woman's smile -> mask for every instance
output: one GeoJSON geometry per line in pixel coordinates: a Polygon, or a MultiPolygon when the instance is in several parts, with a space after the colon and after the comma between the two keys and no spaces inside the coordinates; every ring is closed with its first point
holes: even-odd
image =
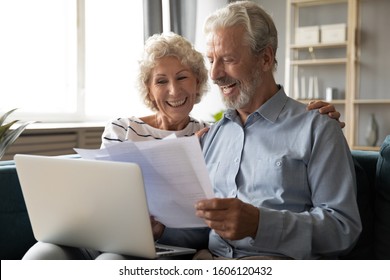
{"type": "Polygon", "coordinates": [[[166,101],[166,103],[170,106],[175,108],[184,105],[187,100],[187,98],[185,98],[180,100],[174,101],[166,101]]]}

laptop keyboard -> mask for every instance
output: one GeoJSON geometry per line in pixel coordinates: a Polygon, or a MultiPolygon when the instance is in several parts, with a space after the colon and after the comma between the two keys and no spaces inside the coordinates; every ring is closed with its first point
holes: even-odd
{"type": "Polygon", "coordinates": [[[172,249],[168,248],[164,248],[156,246],[156,252],[166,252],[175,251],[172,249]]]}

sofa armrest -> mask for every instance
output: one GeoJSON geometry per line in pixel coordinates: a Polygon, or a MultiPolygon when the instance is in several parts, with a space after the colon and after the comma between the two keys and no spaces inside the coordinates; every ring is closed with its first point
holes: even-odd
{"type": "Polygon", "coordinates": [[[362,223],[362,231],[357,242],[351,251],[340,257],[343,259],[375,259],[374,225],[375,179],[376,167],[379,154],[378,152],[353,150],[351,151],[354,163],[357,186],[357,200],[360,216],[362,223]]]}
{"type": "Polygon", "coordinates": [[[376,212],[375,220],[376,256],[377,259],[383,259],[390,260],[390,135],[386,137],[386,138],[380,149],[380,154],[377,165],[376,172],[376,187],[375,214],[376,212]]]}
{"type": "Polygon", "coordinates": [[[25,253],[36,241],[33,235],[31,226],[18,178],[15,165],[12,163],[0,166],[0,248],[0,259],[21,259],[25,253]]]}

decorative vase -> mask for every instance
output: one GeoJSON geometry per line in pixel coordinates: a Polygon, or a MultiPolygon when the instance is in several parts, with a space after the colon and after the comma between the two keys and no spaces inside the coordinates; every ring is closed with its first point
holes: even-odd
{"type": "Polygon", "coordinates": [[[372,113],[371,116],[367,130],[366,140],[366,144],[369,146],[375,146],[378,138],[378,125],[375,116],[376,115],[372,113]]]}

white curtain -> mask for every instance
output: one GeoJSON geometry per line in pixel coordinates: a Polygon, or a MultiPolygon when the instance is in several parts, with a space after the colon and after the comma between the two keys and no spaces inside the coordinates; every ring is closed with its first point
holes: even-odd
{"type": "Polygon", "coordinates": [[[143,11],[144,15],[144,41],[152,35],[158,33],[162,33],[163,29],[162,3],[162,1],[160,0],[144,0],[144,7],[143,11]]]}
{"type": "Polygon", "coordinates": [[[196,10],[197,4],[196,0],[187,1],[177,0],[170,0],[170,19],[171,31],[172,31],[185,37],[194,44],[195,40],[195,34],[197,25],[196,21],[197,9],[196,10]]]}

